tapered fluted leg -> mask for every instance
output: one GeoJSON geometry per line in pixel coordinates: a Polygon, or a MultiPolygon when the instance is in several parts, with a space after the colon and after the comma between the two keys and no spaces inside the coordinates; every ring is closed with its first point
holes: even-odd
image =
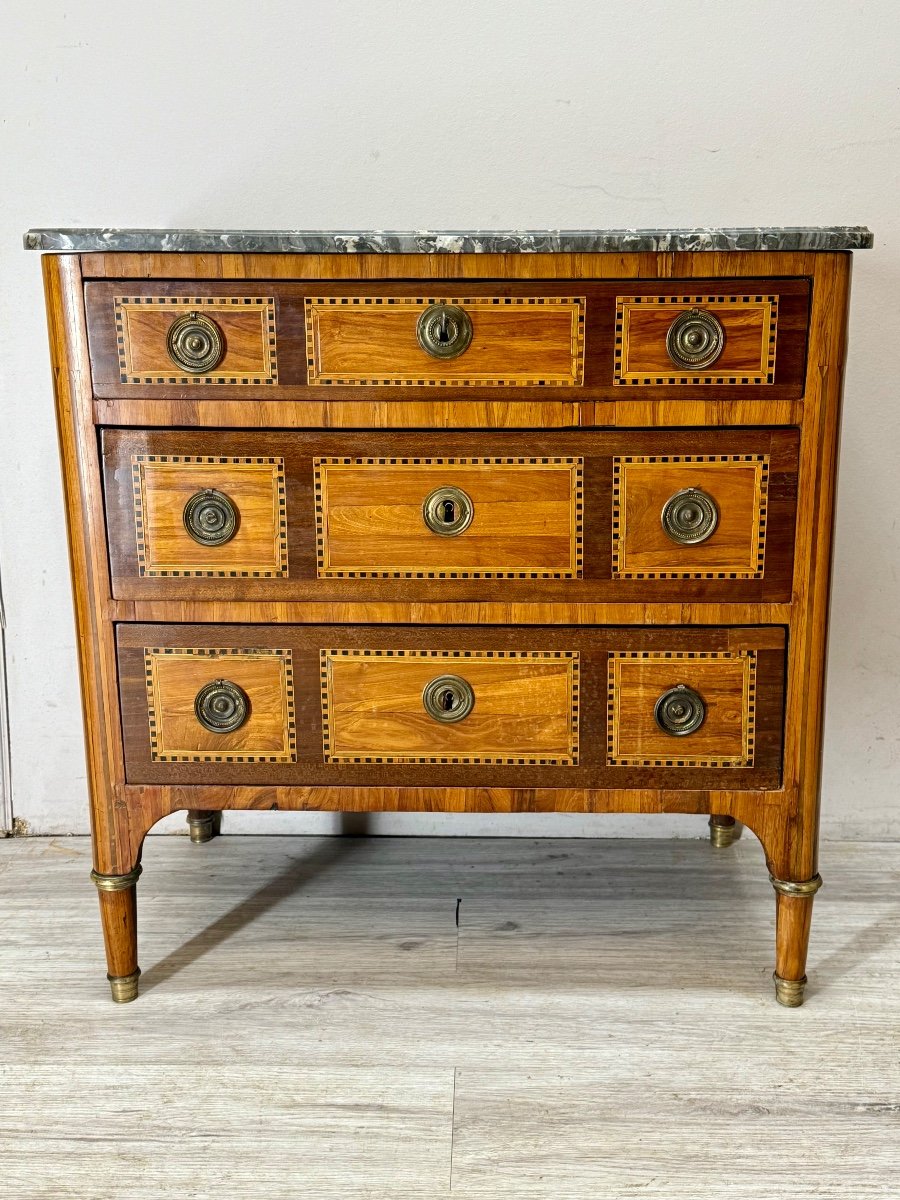
{"type": "Polygon", "coordinates": [[[806,963],[812,916],[813,899],[822,883],[821,877],[817,875],[811,879],[797,882],[780,880],[770,876],[776,895],[776,966],[774,977],[777,1002],[788,1007],[799,1007],[803,1003],[806,981],[806,963]]]}
{"type": "Polygon", "coordinates": [[[722,848],[730,846],[740,837],[743,827],[734,817],[714,814],[709,817],[710,841],[715,848],[722,848]]]}
{"type": "Polygon", "coordinates": [[[93,871],[91,877],[98,890],[103,931],[112,999],[118,1003],[124,1003],[137,998],[140,971],[137,961],[137,933],[136,884],[142,868],[138,866],[126,875],[106,875],[93,871]]]}
{"type": "Polygon", "coordinates": [[[201,844],[209,841],[219,833],[221,822],[221,815],[220,811],[196,810],[189,810],[187,816],[187,823],[189,827],[190,839],[193,844],[201,844]]]}

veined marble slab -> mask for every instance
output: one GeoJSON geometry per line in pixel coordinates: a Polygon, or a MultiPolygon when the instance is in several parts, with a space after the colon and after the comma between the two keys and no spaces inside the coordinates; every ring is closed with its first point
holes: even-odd
{"type": "Polygon", "coordinates": [[[117,228],[33,229],[24,235],[24,248],[55,252],[320,253],[545,253],[749,251],[831,251],[872,248],[874,235],[864,226],[657,229],[489,231],[371,231],[343,232],[275,230],[123,229],[117,228]]]}

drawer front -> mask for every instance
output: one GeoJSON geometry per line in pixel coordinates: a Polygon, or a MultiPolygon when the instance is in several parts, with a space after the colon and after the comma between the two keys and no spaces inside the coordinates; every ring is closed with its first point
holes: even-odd
{"type": "Polygon", "coordinates": [[[799,438],[795,429],[635,431],[596,433],[392,434],[104,430],[105,491],[114,594],[120,598],[318,599],[657,600],[781,600],[790,599],[799,438]]]}
{"type": "Polygon", "coordinates": [[[785,631],[774,627],[707,629],[664,628],[466,627],[420,629],[384,626],[119,626],[117,631],[127,778],[132,783],[178,783],[409,786],[775,788],[780,780],[785,631]]]}
{"type": "Polygon", "coordinates": [[[538,280],[512,283],[504,281],[353,282],[88,281],[85,296],[94,389],[98,397],[296,399],[359,402],[365,394],[432,402],[457,394],[467,400],[496,398],[497,389],[515,389],[516,401],[622,400],[625,390],[648,387],[673,398],[707,396],[710,386],[739,398],[797,398],[802,392],[810,288],[807,279],[654,281],[538,280]]]}

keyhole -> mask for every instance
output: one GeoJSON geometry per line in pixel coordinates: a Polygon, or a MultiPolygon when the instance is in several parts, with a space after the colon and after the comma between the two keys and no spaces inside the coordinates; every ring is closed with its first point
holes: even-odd
{"type": "Polygon", "coordinates": [[[442,502],[442,519],[445,524],[452,524],[456,518],[456,506],[453,500],[447,499],[442,502]]]}
{"type": "Polygon", "coordinates": [[[441,705],[444,711],[448,712],[452,711],[455,706],[455,697],[453,692],[448,689],[443,692],[441,698],[441,705]]]}

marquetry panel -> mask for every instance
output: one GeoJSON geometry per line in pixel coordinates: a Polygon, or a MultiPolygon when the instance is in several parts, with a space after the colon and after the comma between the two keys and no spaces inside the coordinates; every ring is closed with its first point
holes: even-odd
{"type": "Polygon", "coordinates": [[[284,577],[288,571],[288,551],[284,461],[281,457],[247,456],[241,457],[152,454],[131,455],[131,468],[138,572],[142,577],[161,578],[196,577],[226,579],[247,578],[262,579],[284,577]],[[237,510],[237,528],[231,540],[219,545],[200,544],[189,535],[184,522],[184,508],[191,497],[210,488],[224,494],[237,510]]]}
{"type": "Polygon", "coordinates": [[[684,430],[611,430],[500,432],[217,430],[104,429],[101,436],[110,569],[116,599],[237,602],[507,603],[532,604],[776,602],[790,600],[796,503],[798,434],[794,429],[699,429],[684,430]],[[663,504],[683,485],[702,485],[720,508],[719,526],[707,542],[688,547],[669,542],[660,521],[663,504]],[[236,534],[221,545],[197,544],[184,527],[185,502],[205,488],[223,493],[239,511],[236,534]],[[472,521],[444,536],[426,523],[423,501],[449,485],[471,501],[472,521]]]}
{"type": "Polygon", "coordinates": [[[445,296],[369,295],[312,296],[305,299],[308,385],[493,386],[569,387],[583,383],[585,299],[577,296],[541,295],[468,296],[464,294],[445,296]],[[473,324],[472,344],[457,358],[445,360],[432,358],[417,344],[416,323],[426,307],[435,302],[463,307],[473,324]]]}
{"type": "Polygon", "coordinates": [[[570,766],[578,763],[579,654],[575,651],[463,650],[426,650],[341,648],[321,650],[323,748],[326,762],[367,763],[496,764],[523,766],[570,766]],[[430,680],[445,674],[460,675],[472,688],[475,699],[470,714],[455,724],[446,724],[432,718],[423,705],[423,692],[430,680]]]}
{"type": "Polygon", "coordinates": [[[774,382],[779,295],[697,294],[684,293],[675,295],[632,295],[616,297],[614,383],[627,385],[768,385],[774,382]],[[708,368],[691,372],[674,364],[666,349],[666,335],[673,321],[683,312],[693,308],[710,310],[724,330],[724,346],[718,359],[708,368]]]}
{"type": "MultiPolygon", "coordinates": [[[[459,259],[421,261],[441,278],[340,279],[341,256],[330,255],[336,276],[327,282],[312,275],[279,280],[262,273],[229,281],[214,277],[218,259],[208,259],[212,278],[88,279],[84,287],[92,385],[101,424],[367,428],[592,426],[739,423],[733,405],[750,405],[749,424],[760,423],[759,402],[783,404],[801,399],[809,310],[808,278],[681,279],[592,277],[567,278],[573,265],[559,261],[560,277],[524,280],[490,275],[458,281],[450,276],[459,259]],[[617,301],[641,299],[632,316],[639,323],[661,304],[664,327],[648,336],[651,353],[665,352],[665,328],[684,309],[683,298],[711,297],[710,309],[726,326],[725,364],[749,333],[736,325],[751,298],[777,296],[777,351],[772,382],[708,385],[718,374],[687,384],[666,359],[638,376],[656,381],[651,388],[623,387],[615,372],[617,301]],[[221,365],[201,377],[175,367],[167,355],[166,334],[176,318],[193,310],[213,320],[224,333],[227,353],[221,365]],[[419,317],[432,301],[455,302],[470,314],[473,340],[457,358],[435,359],[421,348],[415,334],[419,317]],[[657,408],[641,409],[650,400],[668,403],[669,416],[657,408]],[[151,355],[145,364],[128,361],[133,350],[151,355]],[[267,313],[265,339],[258,323],[267,313]]],[[[760,376],[733,361],[725,380],[760,376]]],[[[764,423],[780,422],[773,407],[764,423]]],[[[643,355],[637,332],[632,347],[643,355]]]]}
{"type": "Polygon", "coordinates": [[[608,765],[628,767],[753,767],[756,711],[756,652],[745,649],[730,651],[613,652],[609,656],[608,679],[608,765]],[[696,731],[680,738],[660,729],[655,718],[655,707],[660,695],[679,684],[685,684],[700,694],[706,709],[704,722],[696,731]]]}
{"type": "Polygon", "coordinates": [[[469,458],[465,457],[361,458],[315,458],[314,462],[317,535],[317,571],[319,578],[492,579],[569,579],[581,576],[583,556],[583,460],[579,458],[469,458]],[[473,504],[470,526],[450,537],[433,532],[425,522],[422,503],[435,489],[449,485],[461,489],[473,504]]]}
{"type": "Polygon", "coordinates": [[[612,531],[613,541],[613,578],[627,579],[761,579],[764,575],[769,465],[769,455],[679,455],[615,457],[613,463],[612,531]],[[718,512],[717,526],[707,540],[693,544],[679,544],[666,534],[661,514],[669,498],[687,488],[699,489],[712,499],[718,512]]]}
{"type": "Polygon", "coordinates": [[[131,385],[274,385],[278,381],[274,298],[267,296],[191,296],[134,294],[114,297],[119,383],[131,385]],[[196,310],[217,324],[224,339],[225,357],[207,374],[190,374],[174,363],[167,351],[167,334],[176,318],[196,310]]]}
{"type": "Polygon", "coordinates": [[[729,789],[774,788],[781,784],[785,630],[775,627],[600,626],[483,624],[477,611],[468,625],[449,612],[450,624],[388,624],[390,614],[372,606],[364,624],[320,625],[309,614],[298,623],[262,624],[277,619],[263,607],[243,626],[214,624],[219,606],[209,606],[199,625],[117,623],[118,669],[127,780],[132,783],[219,786],[259,785],[308,787],[327,788],[717,788],[727,772],[729,789]],[[695,685],[710,706],[707,721],[695,737],[668,738],[664,751],[653,744],[650,728],[637,748],[628,741],[655,704],[668,675],[649,676],[637,694],[626,670],[622,694],[634,702],[622,712],[619,753],[637,765],[608,761],[609,655],[642,655],[650,665],[680,655],[672,681],[695,685]],[[261,712],[269,714],[264,744],[233,744],[207,733],[202,742],[193,708],[200,687],[218,678],[232,681],[250,696],[250,718],[232,737],[251,736],[261,712]],[[241,655],[252,655],[252,647],[277,655],[290,650],[290,688],[286,690],[295,732],[289,745],[296,757],[274,758],[285,750],[278,708],[278,682],[270,673],[266,703],[254,691],[253,664],[242,666],[241,655]],[[163,708],[174,732],[161,746],[149,724],[148,705],[159,712],[147,688],[147,647],[157,648],[161,671],[168,657],[192,673],[165,694],[163,708]],[[740,707],[742,693],[728,666],[744,652],[754,655],[754,717],[744,746],[726,712],[740,707]],[[436,680],[437,709],[426,705],[425,688],[436,680]],[[189,754],[187,758],[163,759],[160,754],[189,754]],[[235,647],[231,658],[214,647],[235,647]]]}
{"type": "Polygon", "coordinates": [[[295,705],[291,650],[165,646],[145,648],[144,657],[151,761],[194,763],[275,763],[296,761],[295,705]],[[249,714],[243,726],[231,733],[211,732],[198,721],[194,706],[198,692],[208,683],[224,678],[242,688],[249,701],[249,714]]]}

